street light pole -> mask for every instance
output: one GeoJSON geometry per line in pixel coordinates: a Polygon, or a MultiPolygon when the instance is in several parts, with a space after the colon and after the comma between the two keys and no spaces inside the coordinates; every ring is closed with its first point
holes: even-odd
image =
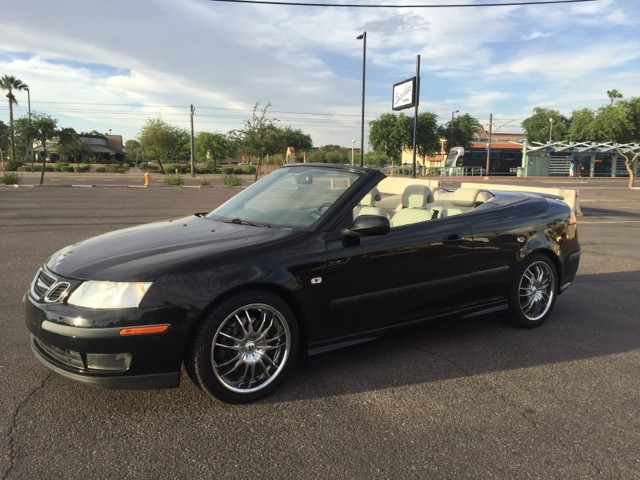
{"type": "Polygon", "coordinates": [[[31,136],[32,123],[31,118],[30,95],[30,90],[27,86],[25,89],[28,95],[28,117],[29,121],[28,144],[28,152],[31,164],[31,171],[33,172],[34,165],[33,156],[33,148],[31,136]]]}
{"type": "Polygon", "coordinates": [[[352,148],[351,163],[352,167],[354,164],[354,158],[355,144],[356,140],[352,140],[352,148]]]}
{"type": "Polygon", "coordinates": [[[362,91],[361,124],[361,141],[360,162],[360,166],[364,166],[364,127],[365,105],[365,90],[366,68],[366,49],[367,33],[366,31],[357,37],[358,40],[363,40],[363,52],[362,75],[362,91]]]}
{"type": "Polygon", "coordinates": [[[549,118],[550,124],[549,142],[550,143],[552,143],[552,136],[553,122],[553,118],[549,118]]]}

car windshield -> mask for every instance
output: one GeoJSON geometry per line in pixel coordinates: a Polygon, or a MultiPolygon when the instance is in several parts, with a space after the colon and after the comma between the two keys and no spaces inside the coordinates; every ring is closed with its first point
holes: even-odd
{"type": "Polygon", "coordinates": [[[301,229],[309,229],[319,222],[335,202],[362,176],[362,172],[344,169],[310,166],[278,169],[236,195],[209,214],[207,218],[234,223],[270,227],[301,229]]]}

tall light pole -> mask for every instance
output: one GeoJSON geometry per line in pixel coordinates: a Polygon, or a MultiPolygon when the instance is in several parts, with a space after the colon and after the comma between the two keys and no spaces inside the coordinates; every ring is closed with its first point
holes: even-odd
{"type": "Polygon", "coordinates": [[[553,118],[549,118],[550,124],[549,142],[550,143],[552,143],[552,136],[553,122],[553,118]]]}
{"type": "Polygon", "coordinates": [[[354,163],[354,158],[355,144],[356,140],[352,140],[352,149],[351,164],[353,167],[354,163]]]}
{"type": "Polygon", "coordinates": [[[34,165],[33,156],[33,148],[31,136],[32,123],[31,118],[30,95],[30,90],[28,87],[24,87],[28,95],[28,115],[29,123],[28,140],[27,144],[28,148],[28,152],[31,164],[31,171],[33,172],[34,165]]]}
{"type": "Polygon", "coordinates": [[[452,111],[451,116],[450,134],[449,145],[449,152],[453,147],[453,131],[454,119],[454,115],[457,113],[459,113],[459,110],[454,110],[456,111],[452,111]]]}
{"type": "Polygon", "coordinates": [[[363,52],[362,75],[362,97],[361,120],[361,141],[360,162],[360,166],[364,166],[364,129],[365,107],[365,90],[366,68],[366,49],[367,31],[356,37],[359,40],[363,40],[363,52]]]}

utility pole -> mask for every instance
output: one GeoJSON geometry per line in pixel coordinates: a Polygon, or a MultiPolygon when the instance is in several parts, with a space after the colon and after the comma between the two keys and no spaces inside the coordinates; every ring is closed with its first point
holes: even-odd
{"type": "Polygon", "coordinates": [[[366,52],[367,32],[365,31],[355,39],[363,40],[363,49],[362,72],[362,90],[361,113],[361,141],[360,162],[360,166],[364,166],[364,136],[365,102],[365,90],[366,68],[366,52]]]}
{"type": "Polygon", "coordinates": [[[489,176],[490,166],[490,154],[491,150],[492,134],[492,114],[491,112],[489,119],[489,136],[488,141],[486,145],[487,154],[486,161],[486,176],[489,176]]]}
{"type": "Polygon", "coordinates": [[[192,104],[190,107],[191,112],[190,117],[190,124],[191,128],[190,137],[191,152],[190,153],[191,173],[191,177],[195,177],[195,169],[194,146],[195,148],[194,141],[194,117],[195,109],[192,104]]]}
{"type": "MultiPolygon", "coordinates": [[[[412,152],[413,162],[412,177],[416,178],[417,161],[416,160],[416,141],[417,135],[418,113],[420,90],[420,55],[417,55],[416,62],[416,77],[415,88],[416,88],[414,120],[413,133],[412,152]]],[[[423,163],[425,162],[423,156],[423,163]]]]}

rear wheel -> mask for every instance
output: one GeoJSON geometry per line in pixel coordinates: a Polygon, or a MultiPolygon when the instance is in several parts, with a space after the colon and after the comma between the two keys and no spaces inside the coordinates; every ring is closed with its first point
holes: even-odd
{"type": "Polygon", "coordinates": [[[185,356],[185,365],[191,377],[203,390],[221,400],[230,403],[245,403],[255,401],[268,395],[277,387],[293,363],[298,349],[299,331],[293,312],[281,298],[265,290],[253,289],[230,297],[216,307],[198,329],[185,356]]]}
{"type": "Polygon", "coordinates": [[[554,265],[546,256],[539,254],[534,254],[524,261],[519,268],[510,294],[510,318],[516,325],[526,328],[533,328],[542,324],[550,315],[556,300],[557,290],[557,273],[554,265]]]}

